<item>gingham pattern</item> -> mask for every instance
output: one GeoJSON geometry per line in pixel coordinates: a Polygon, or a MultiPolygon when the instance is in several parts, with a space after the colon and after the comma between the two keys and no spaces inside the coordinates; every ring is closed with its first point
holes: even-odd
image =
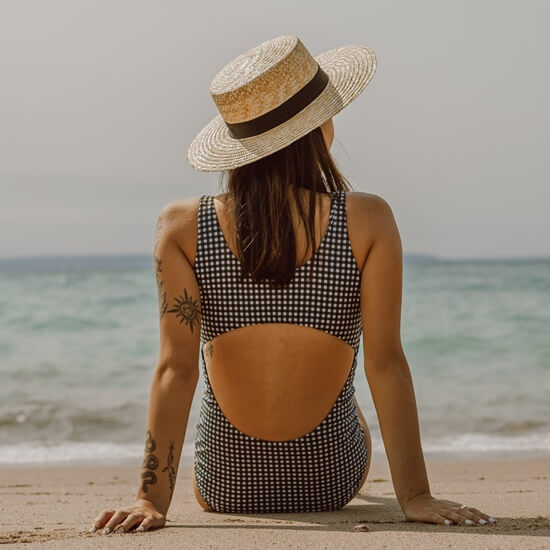
{"type": "Polygon", "coordinates": [[[333,192],[328,228],[315,254],[304,264],[297,268],[290,283],[282,288],[271,287],[267,282],[257,283],[248,278],[240,281],[241,264],[227,244],[216,215],[213,196],[200,196],[198,219],[198,242],[194,268],[199,285],[201,304],[201,345],[225,332],[244,326],[261,323],[291,323],[315,328],[336,336],[353,347],[355,351],[351,369],[343,388],[327,416],[314,430],[296,439],[279,442],[252,437],[237,429],[224,415],[217,402],[209,382],[204,356],[201,351],[205,389],[202,401],[195,442],[195,472],[198,488],[205,501],[216,511],[230,513],[312,512],[339,509],[349,501],[357,489],[367,463],[367,449],[353,400],[354,380],[361,329],[360,290],[360,272],[355,261],[347,232],[346,195],[344,190],[333,192]],[[309,268],[313,261],[313,280],[309,281],[309,268]]]}

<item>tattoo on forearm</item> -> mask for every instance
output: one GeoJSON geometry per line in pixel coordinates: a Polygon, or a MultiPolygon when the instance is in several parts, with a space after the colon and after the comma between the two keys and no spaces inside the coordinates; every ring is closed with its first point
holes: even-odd
{"type": "Polygon", "coordinates": [[[184,289],[184,296],[175,297],[175,302],[173,308],[167,311],[170,313],[175,313],[180,322],[181,323],[185,322],[190,328],[193,333],[194,324],[199,322],[200,316],[202,313],[198,306],[198,300],[194,300],[187,292],[187,289],[184,289]]]}
{"type": "Polygon", "coordinates": [[[213,355],[213,350],[214,346],[212,340],[209,340],[205,345],[205,349],[204,349],[207,355],[209,355],[210,359],[213,355]]]}
{"type": "Polygon", "coordinates": [[[175,441],[170,441],[170,447],[167,459],[167,466],[162,469],[162,473],[163,472],[167,471],[168,473],[169,486],[172,496],[175,485],[176,473],[174,462],[174,449],[175,441]]]}
{"type": "Polygon", "coordinates": [[[141,472],[142,484],[142,490],[147,493],[149,484],[150,485],[157,483],[157,475],[153,470],[157,469],[159,465],[158,458],[153,453],[156,448],[156,444],[149,430],[147,430],[147,437],[145,445],[145,457],[142,464],[142,468],[146,471],[141,472]]]}

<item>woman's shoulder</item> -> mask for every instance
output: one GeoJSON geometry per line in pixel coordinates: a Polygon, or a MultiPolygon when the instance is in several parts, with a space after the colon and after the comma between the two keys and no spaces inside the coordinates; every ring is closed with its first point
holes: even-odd
{"type": "Polygon", "coordinates": [[[173,229],[184,229],[188,226],[192,226],[196,221],[198,214],[198,210],[200,197],[187,197],[173,200],[163,206],[160,210],[157,218],[162,221],[167,226],[169,226],[173,229]]]}
{"type": "Polygon", "coordinates": [[[172,200],[164,205],[160,210],[157,217],[156,228],[157,240],[162,236],[163,239],[175,240],[181,249],[192,263],[194,257],[197,240],[197,228],[198,212],[200,197],[196,196],[172,200]]]}
{"type": "Polygon", "coordinates": [[[394,220],[394,215],[391,207],[389,203],[385,198],[378,194],[359,191],[351,191],[346,193],[348,206],[347,207],[349,219],[357,221],[357,225],[363,226],[365,224],[376,227],[381,227],[394,220]]]}
{"type": "Polygon", "coordinates": [[[348,232],[353,247],[357,252],[356,258],[359,266],[363,266],[366,259],[375,242],[394,232],[396,225],[392,209],[388,202],[379,194],[357,191],[346,192],[348,232]]]}
{"type": "Polygon", "coordinates": [[[383,211],[391,208],[387,200],[380,195],[361,191],[350,191],[346,193],[347,200],[355,209],[367,211],[371,213],[378,211],[383,211]]]}

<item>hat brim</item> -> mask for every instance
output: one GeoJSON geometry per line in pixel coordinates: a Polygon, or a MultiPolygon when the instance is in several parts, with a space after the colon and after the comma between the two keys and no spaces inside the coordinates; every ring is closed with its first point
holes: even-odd
{"type": "Polygon", "coordinates": [[[200,171],[222,171],[239,167],[264,157],[281,149],[310,132],[338,113],[362,92],[374,75],[376,68],[376,57],[374,51],[366,46],[348,45],[324,52],[314,58],[329,77],[329,82],[321,94],[307,106],[287,121],[264,133],[242,139],[232,138],[221,115],[217,115],[199,132],[190,145],[187,155],[191,166],[200,171]]]}

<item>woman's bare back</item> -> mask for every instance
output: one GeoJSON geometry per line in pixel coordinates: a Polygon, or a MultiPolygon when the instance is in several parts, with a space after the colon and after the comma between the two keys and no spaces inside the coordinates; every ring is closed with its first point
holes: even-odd
{"type": "MultiPolygon", "coordinates": [[[[263,323],[238,328],[219,335],[204,344],[203,351],[209,379],[218,404],[229,421],[242,432],[258,438],[279,441],[297,438],[311,431],[326,417],[347,379],[354,357],[353,347],[335,336],[314,328],[285,323],[263,323]]],[[[347,210],[348,230],[354,256],[359,269],[363,266],[369,247],[368,227],[356,217],[357,201],[365,199],[348,192],[347,210]]],[[[230,249],[235,253],[235,233],[223,195],[218,195],[214,202],[218,222],[230,249]]],[[[315,227],[318,246],[328,227],[331,197],[320,193],[320,207],[316,211],[315,227]]],[[[313,254],[307,251],[305,233],[294,210],[295,230],[297,234],[297,266],[303,265],[313,254]]],[[[195,211],[194,231],[182,231],[181,248],[193,265],[196,250],[197,222],[195,211]]]]}

